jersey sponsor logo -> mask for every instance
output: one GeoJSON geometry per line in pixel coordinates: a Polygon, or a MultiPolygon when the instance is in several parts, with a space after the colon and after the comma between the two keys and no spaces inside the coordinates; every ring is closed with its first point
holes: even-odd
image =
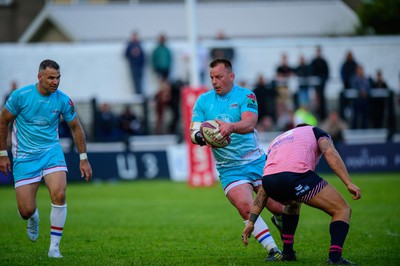
{"type": "Polygon", "coordinates": [[[250,108],[258,110],[258,107],[255,95],[251,93],[251,94],[246,95],[247,99],[247,107],[250,108]]]}
{"type": "Polygon", "coordinates": [[[238,107],[238,103],[232,103],[229,108],[232,109],[237,108],[238,107]]]}

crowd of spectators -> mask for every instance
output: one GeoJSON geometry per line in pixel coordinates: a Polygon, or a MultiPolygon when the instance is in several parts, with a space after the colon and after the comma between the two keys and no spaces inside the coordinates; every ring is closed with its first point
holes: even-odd
{"type": "MultiPolygon", "coordinates": [[[[343,129],[387,128],[394,131],[396,125],[393,102],[393,94],[386,83],[382,72],[378,69],[373,77],[364,73],[364,67],[355,59],[351,50],[346,51],[340,71],[340,75],[343,88],[340,94],[338,104],[332,104],[328,107],[325,88],[330,76],[329,61],[324,57],[322,47],[316,46],[314,57],[308,58],[300,54],[296,65],[290,65],[287,52],[283,51],[271,79],[263,74],[258,74],[253,82],[246,81],[245,86],[253,90],[257,98],[259,109],[257,131],[283,131],[292,128],[299,123],[307,123],[313,125],[317,125],[331,133],[334,139],[341,140],[343,129]]],[[[147,107],[142,111],[154,114],[154,119],[149,120],[141,113],[137,115],[133,110],[135,106],[127,104],[120,113],[114,112],[108,103],[103,103],[97,106],[94,112],[92,139],[96,141],[113,141],[126,140],[133,135],[156,134],[182,134],[181,124],[180,97],[182,88],[187,84],[186,80],[175,79],[171,78],[171,70],[174,64],[173,60],[174,56],[168,45],[168,40],[165,34],[159,35],[150,54],[146,55],[137,32],[133,32],[131,37],[126,45],[125,54],[132,78],[133,91],[134,95],[146,96],[144,103],[147,107]],[[143,84],[144,69],[146,64],[151,64],[150,68],[159,83],[154,95],[149,97],[143,84]],[[154,120],[153,125],[147,124],[154,120]]],[[[234,61],[236,54],[235,49],[229,45],[228,39],[222,31],[217,31],[216,40],[222,40],[221,44],[208,48],[208,54],[203,46],[199,46],[198,58],[202,65],[199,70],[202,75],[201,81],[204,85],[204,76],[207,77],[205,62],[217,57],[224,57],[234,61]]],[[[61,137],[69,137],[62,122],[59,131],[61,137]]],[[[11,92],[16,88],[16,82],[12,82],[11,92]]],[[[190,60],[186,53],[186,61],[190,60]]]]}
{"type": "MultiPolygon", "coordinates": [[[[329,62],[324,57],[322,47],[317,46],[313,57],[308,59],[303,55],[299,55],[298,62],[295,66],[290,65],[287,53],[282,52],[280,61],[277,65],[273,78],[269,81],[265,75],[259,74],[254,82],[245,85],[254,91],[259,105],[259,114],[257,126],[257,131],[283,131],[292,128],[299,123],[307,123],[313,125],[317,125],[331,133],[333,138],[338,141],[342,140],[342,130],[347,129],[370,128],[380,128],[387,127],[396,121],[391,121],[389,104],[391,100],[386,95],[378,97],[371,97],[371,91],[378,88],[389,90],[381,71],[377,70],[375,77],[366,76],[362,65],[356,61],[351,50],[346,52],[339,74],[342,80],[343,88],[337,108],[328,107],[325,89],[330,76],[329,62]],[[348,97],[346,91],[353,91],[353,97],[348,97]],[[293,84],[297,84],[295,89],[289,87],[293,84]],[[295,83],[289,81],[296,79],[295,83]]],[[[97,141],[111,141],[139,134],[182,134],[179,126],[181,122],[180,105],[180,92],[186,81],[172,79],[170,74],[174,63],[172,51],[168,46],[167,36],[160,34],[150,57],[151,68],[158,80],[158,90],[152,98],[147,99],[147,103],[155,114],[154,125],[150,126],[150,132],[143,130],[145,121],[140,121],[128,105],[119,117],[112,114],[106,104],[100,106],[95,120],[97,141]]],[[[135,54],[140,58],[144,56],[136,31],[127,46],[126,55],[129,60],[132,73],[132,78],[136,94],[144,93],[141,85],[137,85],[142,78],[136,78],[138,70],[134,71],[135,67],[142,69],[146,59],[133,59],[135,54]]],[[[209,48],[209,59],[221,56],[234,60],[235,49],[224,42],[220,45],[209,48]]],[[[217,40],[227,41],[223,32],[219,31],[216,36],[217,40]]],[[[203,61],[205,54],[204,49],[199,54],[203,61]]]]}

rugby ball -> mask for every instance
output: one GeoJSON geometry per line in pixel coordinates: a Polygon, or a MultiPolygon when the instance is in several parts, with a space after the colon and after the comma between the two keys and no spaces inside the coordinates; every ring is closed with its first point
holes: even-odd
{"type": "Polygon", "coordinates": [[[213,147],[218,148],[223,148],[229,145],[231,141],[230,137],[227,138],[221,142],[221,141],[215,139],[217,134],[219,134],[219,132],[214,133],[215,129],[219,128],[219,124],[215,121],[213,120],[210,120],[203,122],[200,127],[200,131],[205,141],[213,147]]]}

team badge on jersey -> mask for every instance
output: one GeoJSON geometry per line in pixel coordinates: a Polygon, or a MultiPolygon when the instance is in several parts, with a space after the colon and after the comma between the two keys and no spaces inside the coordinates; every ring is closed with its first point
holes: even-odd
{"type": "Polygon", "coordinates": [[[246,95],[247,99],[247,106],[248,108],[252,108],[257,110],[258,108],[258,107],[255,95],[251,93],[252,94],[246,95]]]}

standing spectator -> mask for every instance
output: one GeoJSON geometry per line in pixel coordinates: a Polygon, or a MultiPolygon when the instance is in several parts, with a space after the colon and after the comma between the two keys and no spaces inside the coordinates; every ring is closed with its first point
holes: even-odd
{"type": "Polygon", "coordinates": [[[352,79],[356,72],[357,63],[355,60],[351,51],[347,51],[345,59],[341,67],[340,73],[343,85],[343,88],[346,89],[352,88],[351,85],[352,79]]]}
{"type": "Polygon", "coordinates": [[[315,58],[311,61],[311,71],[312,75],[319,78],[319,84],[315,88],[316,95],[318,107],[317,108],[317,113],[321,120],[325,119],[327,110],[326,104],[325,89],[327,81],[329,77],[329,69],[327,61],[323,58],[322,53],[322,49],[319,45],[316,48],[316,54],[315,58]]]}
{"type": "Polygon", "coordinates": [[[275,110],[276,106],[275,102],[277,94],[273,87],[267,83],[263,75],[260,74],[258,77],[257,82],[254,87],[253,92],[255,94],[258,104],[258,118],[257,125],[263,128],[262,124],[263,125],[269,125],[271,121],[276,119],[276,114],[275,110]]]}
{"type": "Polygon", "coordinates": [[[105,103],[101,104],[97,112],[95,120],[96,140],[98,141],[109,142],[118,140],[119,135],[118,132],[118,122],[116,117],[112,111],[108,103],[105,103]]]}
{"type": "Polygon", "coordinates": [[[310,74],[310,66],[307,64],[305,59],[303,55],[302,54],[299,58],[299,62],[297,67],[294,70],[295,73],[298,79],[298,83],[299,85],[297,95],[297,107],[304,105],[308,107],[310,107],[309,91],[309,82],[308,82],[310,74]]]}
{"type": "Polygon", "coordinates": [[[342,257],[342,249],[350,227],[351,209],[349,205],[335,188],[315,172],[316,166],[323,155],[330,167],[343,183],[347,189],[353,196],[353,200],[361,199],[361,191],[352,181],[341,157],[335,148],[329,134],[319,128],[307,125],[300,125],[292,130],[283,133],[272,141],[268,149],[268,157],[264,169],[262,181],[262,186],[258,192],[251,209],[250,219],[242,233],[243,242],[246,246],[250,236],[267,200],[271,198],[285,205],[282,217],[282,226],[283,254],[282,261],[296,261],[296,254],[293,249],[295,233],[299,222],[300,211],[302,203],[323,211],[331,216],[329,228],[330,238],[330,245],[327,263],[335,265],[356,265],[342,257]]]}
{"type": "Polygon", "coordinates": [[[168,133],[173,134],[178,134],[182,131],[178,131],[178,127],[180,123],[180,100],[181,90],[184,85],[185,85],[181,80],[176,80],[171,84],[170,97],[169,106],[172,113],[171,119],[168,128],[168,133]]]}
{"type": "Polygon", "coordinates": [[[154,70],[160,79],[168,79],[169,77],[172,65],[172,54],[171,50],[167,47],[166,42],[167,40],[165,35],[161,34],[158,38],[158,43],[152,53],[152,65],[154,70]]]}
{"type": "Polygon", "coordinates": [[[293,108],[293,102],[291,93],[289,89],[289,80],[293,73],[293,69],[288,64],[288,59],[286,53],[282,53],[281,56],[280,63],[276,69],[275,74],[275,79],[271,82],[276,89],[277,93],[277,98],[276,102],[278,110],[282,109],[293,108]]]}
{"type": "Polygon", "coordinates": [[[276,69],[276,71],[277,75],[281,77],[286,79],[286,81],[290,78],[293,73],[293,69],[289,66],[288,61],[287,55],[288,54],[284,53],[281,55],[281,59],[280,63],[276,69]]]}
{"type": "Polygon", "coordinates": [[[360,128],[364,129],[368,128],[368,117],[369,111],[368,98],[370,90],[370,83],[369,79],[365,76],[363,67],[361,65],[357,65],[356,69],[356,73],[351,82],[351,87],[357,90],[358,97],[353,100],[353,111],[352,128],[355,129],[360,128]],[[360,124],[361,121],[361,126],[360,124]]]}
{"type": "Polygon", "coordinates": [[[136,94],[142,95],[143,91],[143,77],[145,61],[145,55],[137,32],[133,32],[130,40],[126,48],[125,55],[130,65],[131,76],[136,94]]]}
{"type": "MultiPolygon", "coordinates": [[[[257,133],[254,129],[256,125],[258,113],[258,108],[255,95],[249,90],[234,84],[235,75],[230,61],[226,59],[215,59],[210,64],[210,76],[213,89],[199,96],[194,106],[190,130],[191,139],[192,143],[202,146],[206,145],[205,141],[200,132],[201,123],[208,120],[217,120],[220,126],[216,137],[223,140],[230,136],[232,140],[231,144],[223,148],[211,148],[213,153],[223,189],[228,200],[236,208],[244,223],[248,222],[251,206],[253,202],[253,193],[259,191],[261,174],[266,158],[266,154],[259,144],[257,133]]],[[[255,225],[254,235],[260,243],[268,252],[267,261],[281,260],[281,253],[269,231],[267,224],[260,218],[255,225]]],[[[283,206],[272,200],[265,203],[264,207],[280,217],[283,206]]]]}
{"type": "MultiPolygon", "coordinates": [[[[222,58],[224,58],[232,62],[234,61],[235,53],[235,51],[233,47],[225,44],[223,46],[221,43],[221,46],[219,45],[211,49],[210,54],[211,59],[222,58]]],[[[224,41],[228,40],[226,36],[223,31],[218,31],[216,36],[216,40],[220,41],[224,41]]]]}
{"type": "MultiPolygon", "coordinates": [[[[371,112],[371,126],[374,128],[382,128],[384,124],[385,118],[385,99],[381,97],[371,97],[370,102],[371,110],[373,110],[373,112],[371,112]]],[[[381,70],[377,70],[375,79],[372,80],[371,88],[372,90],[381,89],[386,89],[387,91],[388,87],[387,84],[384,79],[381,70]]]]}
{"type": "Polygon", "coordinates": [[[165,78],[162,78],[159,84],[159,89],[155,96],[156,108],[156,122],[155,133],[157,134],[161,134],[166,132],[163,131],[164,125],[164,120],[167,109],[170,104],[171,98],[171,85],[167,78],[163,77],[165,78]]]}
{"type": "Polygon", "coordinates": [[[7,175],[11,169],[11,164],[7,151],[6,140],[7,128],[10,122],[14,120],[13,127],[12,149],[13,163],[13,173],[18,210],[20,217],[27,221],[27,235],[31,241],[36,241],[39,236],[39,212],[37,206],[37,193],[42,181],[46,184],[51,199],[50,216],[50,245],[47,257],[54,258],[63,258],[59,249],[67,214],[66,194],[67,180],[67,167],[57,131],[61,116],[67,122],[71,130],[80,159],[79,169],[82,177],[89,181],[92,177],[92,169],[86,153],[86,141],[85,134],[75,110],[73,101],[64,93],[58,89],[60,82],[60,66],[53,60],[44,60],[39,64],[38,82],[16,90],[12,94],[8,99],[0,115],[0,171],[7,175]]]}

